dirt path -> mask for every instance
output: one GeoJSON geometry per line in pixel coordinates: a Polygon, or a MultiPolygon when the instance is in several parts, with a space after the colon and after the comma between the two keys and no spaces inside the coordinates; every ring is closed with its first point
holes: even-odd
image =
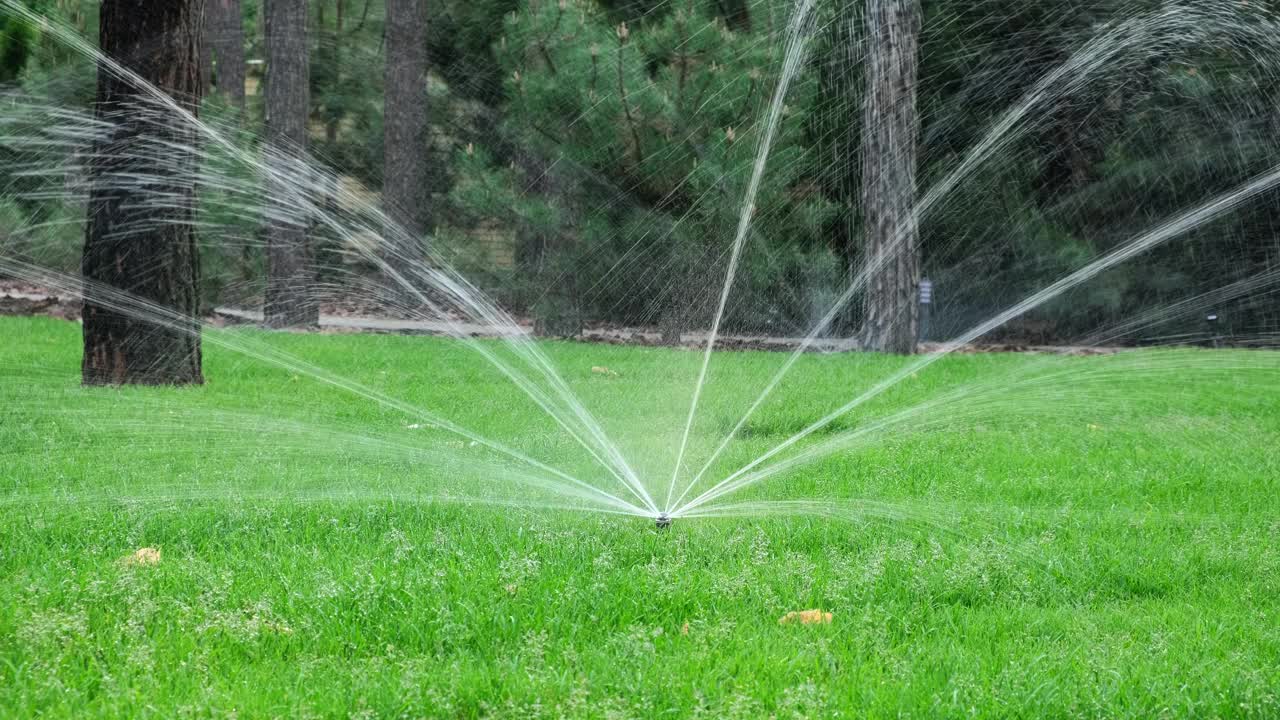
{"type": "MultiPolygon", "coordinates": [[[[533,331],[531,324],[523,323],[516,328],[492,326],[469,322],[396,319],[341,315],[322,313],[319,320],[320,330],[391,332],[447,336],[495,337],[531,335],[533,331]]],[[[579,339],[611,344],[650,345],[661,345],[661,333],[650,329],[627,327],[598,327],[585,329],[579,339]]],[[[803,338],[728,334],[718,336],[717,346],[726,349],[748,349],[791,350],[803,343],[803,338]]],[[[259,311],[222,307],[214,309],[214,315],[234,322],[261,323],[264,315],[259,311]]],[[[814,351],[834,352],[857,349],[852,341],[840,339],[816,339],[811,346],[814,351]]],[[[707,331],[694,331],[683,334],[681,347],[704,348],[708,338],[707,331]]]]}
{"type": "MultiPolygon", "coordinates": [[[[532,334],[532,326],[522,322],[517,329],[460,321],[430,321],[374,317],[325,312],[320,315],[319,332],[373,332],[492,338],[532,334]]],[[[41,315],[79,321],[79,297],[56,295],[41,287],[14,281],[0,281],[0,315],[41,315]]],[[[582,341],[623,345],[662,346],[661,334],[652,328],[601,326],[586,329],[578,339],[582,341]]],[[[1114,353],[1126,349],[1111,347],[1049,346],[1010,343],[966,345],[952,351],[962,353],[1015,352],[1070,355],[1094,355],[1114,353]]],[[[804,338],[745,334],[722,334],[717,338],[716,347],[721,350],[793,351],[804,343],[804,338]]],[[[260,311],[218,306],[206,320],[213,325],[260,324],[263,317],[260,311]]],[[[809,345],[809,352],[846,352],[858,349],[854,339],[818,338],[809,345]]],[[[705,347],[709,334],[705,330],[685,333],[680,347],[698,351],[705,347]]],[[[921,343],[923,353],[940,352],[945,346],[940,343],[921,343]]]]}

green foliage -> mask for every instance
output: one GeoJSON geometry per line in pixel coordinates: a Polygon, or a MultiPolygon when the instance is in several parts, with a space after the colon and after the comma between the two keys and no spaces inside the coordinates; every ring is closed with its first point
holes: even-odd
{"type": "Polygon", "coordinates": [[[506,15],[518,11],[520,3],[516,0],[447,0],[442,2],[429,3],[428,42],[430,66],[445,82],[453,93],[464,99],[478,101],[492,107],[498,106],[503,98],[503,73],[493,53],[506,15]]]}
{"type": "Polygon", "coordinates": [[[382,3],[371,0],[321,0],[310,4],[315,21],[310,27],[312,38],[310,89],[312,121],[323,130],[309,138],[315,155],[331,166],[373,187],[379,187],[382,172],[381,113],[384,75],[382,69],[382,3]]]}
{"type": "MultiPolygon", "coordinates": [[[[429,153],[437,248],[510,308],[520,312],[561,294],[589,320],[705,326],[714,309],[782,58],[791,1],[609,0],[450,0],[428,3],[431,135],[414,151],[429,153]],[[495,228],[513,239],[514,264],[500,263],[476,238],[495,228]],[[554,286],[563,277],[578,278],[571,287],[554,286]]],[[[919,220],[925,273],[938,283],[937,327],[957,333],[1155,226],[1280,163],[1275,107],[1280,107],[1280,32],[1269,5],[1241,3],[1195,5],[1200,19],[1182,25],[1166,16],[1111,44],[1097,42],[1133,18],[1165,6],[1152,0],[1052,3],[1014,0],[924,2],[919,92],[921,139],[918,188],[923,197],[963,166],[967,171],[919,220]],[[1036,91],[1041,80],[1082,53],[1101,51],[1107,60],[1036,91]],[[1019,119],[997,138],[991,132],[1012,113],[1019,119]]],[[[788,92],[781,127],[761,186],[725,321],[734,329],[797,332],[809,329],[821,304],[838,295],[861,258],[862,2],[818,3],[807,62],[788,92]]],[[[1280,205],[1257,201],[1141,257],[1140,268],[1115,268],[1029,317],[1063,340],[1141,311],[1249,278],[1280,264],[1280,205]]],[[[382,185],[383,0],[324,0],[311,3],[312,150],[323,164],[376,190],[382,185]]],[[[92,63],[38,31],[0,18],[0,77],[55,105],[88,108],[97,74],[92,63]]],[[[37,6],[92,39],[98,3],[88,0],[41,0],[37,6]]],[[[261,0],[243,0],[248,59],[262,59],[261,0]]],[[[1241,323],[1261,333],[1280,327],[1280,312],[1265,302],[1242,310],[1241,323]]],[[[261,96],[250,98],[243,126],[251,139],[262,131],[261,96]]],[[[39,222],[39,212],[69,218],[77,211],[22,208],[22,222],[39,222]]],[[[223,278],[236,264],[213,258],[212,278],[223,278]]],[[[72,257],[79,240],[68,231],[59,261],[72,257]]],[[[240,236],[242,218],[226,217],[229,238],[240,236]]],[[[222,120],[216,101],[206,112],[222,120]]]]}
{"type": "MultiPolygon", "coordinates": [[[[716,280],[712,259],[725,253],[732,241],[780,63],[780,30],[767,43],[750,34],[730,31],[706,3],[688,1],[629,25],[587,2],[537,2],[507,17],[497,57],[507,79],[502,109],[504,139],[535,159],[521,164],[503,184],[513,190],[499,198],[464,190],[452,198],[472,216],[494,216],[506,208],[522,208],[512,219],[535,235],[554,237],[555,264],[585,278],[611,277],[587,290],[587,311],[597,317],[643,321],[673,307],[696,306],[706,300],[681,294],[693,284],[704,294],[716,280]],[[556,205],[560,213],[537,213],[537,204],[556,205]],[[554,228],[541,218],[558,217],[554,228]]],[[[815,159],[799,134],[783,132],[775,144],[769,172],[763,176],[753,243],[767,248],[765,255],[753,254],[749,262],[764,263],[780,252],[797,260],[824,244],[820,233],[830,208],[821,196],[804,190],[814,174],[815,159]]],[[[748,324],[783,280],[777,273],[749,272],[733,321],[748,324]]],[[[801,77],[788,95],[783,122],[789,127],[803,126],[814,102],[815,84],[801,77]]],[[[473,163],[458,167],[459,183],[469,188],[490,186],[484,179],[464,179],[477,169],[473,163]]],[[[781,3],[757,10],[784,17],[789,7],[781,3]]],[[[808,310],[792,307],[781,310],[792,317],[808,310]]]]}
{"type": "Polygon", "coordinates": [[[36,30],[24,21],[10,16],[0,16],[0,83],[9,83],[14,81],[25,68],[38,34],[36,30]]]}

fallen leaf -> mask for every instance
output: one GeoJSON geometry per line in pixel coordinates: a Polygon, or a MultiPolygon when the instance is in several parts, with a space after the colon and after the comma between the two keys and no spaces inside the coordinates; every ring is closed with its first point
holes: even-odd
{"type": "Polygon", "coordinates": [[[816,624],[830,624],[834,615],[830,612],[825,612],[820,609],[811,609],[809,610],[788,612],[779,619],[779,624],[792,624],[797,623],[805,625],[816,624]]]}
{"type": "Polygon", "coordinates": [[[684,622],[681,628],[681,635],[685,636],[689,635],[690,630],[690,626],[688,622],[684,622]]]}
{"type": "Polygon", "coordinates": [[[122,559],[125,565],[140,565],[144,566],[155,565],[159,563],[161,559],[161,551],[155,548],[148,547],[144,547],[139,549],[132,554],[122,559]]]}
{"type": "Polygon", "coordinates": [[[600,366],[594,366],[590,369],[592,373],[614,377],[618,377],[618,373],[606,367],[600,366]]]}

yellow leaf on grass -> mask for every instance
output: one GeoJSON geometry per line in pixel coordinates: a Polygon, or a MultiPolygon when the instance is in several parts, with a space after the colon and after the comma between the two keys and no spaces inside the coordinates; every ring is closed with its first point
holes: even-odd
{"type": "Polygon", "coordinates": [[[606,367],[600,366],[594,366],[591,368],[591,372],[597,374],[615,377],[617,377],[618,373],[606,367]]]}
{"type": "Polygon", "coordinates": [[[809,610],[788,612],[779,619],[779,624],[792,624],[797,623],[805,625],[816,624],[830,624],[834,615],[830,612],[825,612],[820,609],[811,609],[809,610]]]}
{"type": "Polygon", "coordinates": [[[130,555],[123,558],[123,562],[127,565],[155,565],[159,563],[161,559],[161,553],[159,549],[148,547],[144,547],[139,549],[130,555]]]}

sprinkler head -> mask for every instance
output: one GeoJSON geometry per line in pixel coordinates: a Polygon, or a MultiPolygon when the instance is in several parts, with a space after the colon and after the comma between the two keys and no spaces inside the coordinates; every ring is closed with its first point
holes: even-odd
{"type": "Polygon", "coordinates": [[[672,518],[667,513],[663,512],[658,514],[655,521],[656,527],[659,530],[665,530],[669,529],[672,523],[672,518]]]}

